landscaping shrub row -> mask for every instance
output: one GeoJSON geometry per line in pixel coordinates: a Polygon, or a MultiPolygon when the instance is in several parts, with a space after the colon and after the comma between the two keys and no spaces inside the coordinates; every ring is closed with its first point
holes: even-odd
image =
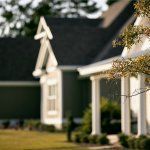
{"type": "Polygon", "coordinates": [[[150,150],[150,137],[145,136],[141,136],[137,138],[132,136],[128,136],[124,134],[119,134],[118,138],[119,137],[120,144],[124,147],[132,149],[137,149],[146,150],[150,150]]]}
{"type": "Polygon", "coordinates": [[[1,126],[2,129],[7,129],[11,128],[16,129],[26,129],[31,130],[44,131],[51,132],[55,132],[56,130],[54,125],[46,125],[41,123],[40,120],[35,120],[29,119],[31,120],[19,120],[12,123],[11,121],[7,120],[3,121],[0,126],[1,126]]]}
{"type": "Polygon", "coordinates": [[[106,134],[98,135],[100,136],[96,135],[91,135],[80,133],[76,133],[74,136],[74,142],[77,143],[89,143],[93,144],[108,145],[109,143],[109,139],[108,139],[106,134]]]}

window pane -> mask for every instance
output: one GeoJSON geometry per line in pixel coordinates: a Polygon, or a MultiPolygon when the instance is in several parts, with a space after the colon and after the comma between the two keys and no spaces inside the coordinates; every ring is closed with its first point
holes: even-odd
{"type": "Polygon", "coordinates": [[[48,98],[48,110],[51,111],[55,111],[56,109],[56,105],[57,91],[57,85],[56,84],[54,85],[50,85],[49,87],[49,91],[48,95],[49,93],[48,98]]]}

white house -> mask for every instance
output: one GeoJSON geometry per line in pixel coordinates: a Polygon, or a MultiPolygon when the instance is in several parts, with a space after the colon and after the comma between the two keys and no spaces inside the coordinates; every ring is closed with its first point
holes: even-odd
{"type": "MultiPolygon", "coordinates": [[[[121,31],[128,24],[132,23],[134,19],[133,14],[133,8],[131,2],[125,1],[117,2],[110,7],[108,11],[103,14],[102,18],[98,19],[73,18],[53,18],[41,17],[35,38],[36,40],[40,40],[41,47],[40,48],[39,54],[33,75],[38,78],[40,78],[41,92],[41,119],[42,123],[47,124],[53,124],[58,128],[62,128],[62,126],[65,121],[68,114],[70,114],[74,117],[76,122],[80,122],[82,118],[84,110],[91,100],[91,89],[90,91],[91,84],[89,78],[81,78],[79,75],[78,68],[87,65],[101,61],[106,59],[110,59],[111,57],[115,57],[121,54],[123,48],[118,48],[116,49],[112,47],[111,42],[121,31]]],[[[106,89],[104,84],[103,88],[106,89]]]]}
{"type": "MultiPolygon", "coordinates": [[[[150,91],[145,92],[140,94],[135,95],[137,96],[132,96],[131,95],[133,95],[135,90],[143,89],[144,88],[148,86],[150,86],[145,84],[145,75],[139,73],[138,78],[132,77],[122,77],[121,80],[121,95],[128,95],[132,97],[128,97],[122,96],[121,99],[121,118],[122,132],[126,134],[131,134],[131,115],[135,120],[135,126],[133,126],[137,128],[137,134],[140,135],[150,134],[150,91]]],[[[116,58],[112,58],[104,61],[101,61],[98,63],[91,64],[80,68],[78,70],[81,76],[89,76],[91,80],[92,84],[92,134],[101,134],[100,115],[99,108],[100,102],[99,104],[100,95],[99,82],[102,78],[106,78],[107,76],[108,75],[103,72],[112,68],[112,64],[113,60],[116,60],[116,58]]],[[[141,55],[150,55],[150,42],[148,38],[144,37],[143,37],[142,41],[138,44],[132,46],[131,50],[124,49],[120,57],[128,58],[137,57],[141,55]]],[[[135,25],[144,25],[149,26],[150,24],[146,18],[137,18],[135,25]]]]}

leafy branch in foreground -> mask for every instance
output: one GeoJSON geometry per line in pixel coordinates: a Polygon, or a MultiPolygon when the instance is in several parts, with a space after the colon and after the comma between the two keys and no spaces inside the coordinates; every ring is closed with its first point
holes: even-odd
{"type": "Polygon", "coordinates": [[[150,18],[150,0],[141,0],[137,1],[134,5],[134,6],[136,10],[135,14],[138,16],[141,16],[150,18]]]}
{"type": "Polygon", "coordinates": [[[113,45],[114,47],[116,46],[120,46],[127,47],[129,49],[133,46],[131,45],[141,42],[142,37],[150,37],[150,27],[145,26],[141,25],[142,26],[137,26],[129,25],[124,31],[123,33],[119,35],[119,38],[113,41],[113,45]]]}
{"type": "MultiPolygon", "coordinates": [[[[149,38],[150,36],[150,27],[149,25],[145,26],[141,25],[136,26],[132,25],[129,25],[124,31],[123,33],[119,35],[118,39],[116,39],[113,41],[113,45],[114,47],[119,46],[127,47],[129,50],[132,46],[132,45],[136,44],[142,41],[140,40],[145,36],[149,38]]],[[[150,19],[150,0],[139,0],[134,4],[135,14],[137,16],[145,17],[149,23],[150,19]]]]}
{"type": "MultiPolygon", "coordinates": [[[[108,71],[109,77],[110,78],[119,78],[123,76],[125,77],[128,76],[136,76],[139,74],[137,73],[142,73],[147,75],[148,76],[150,76],[150,55],[141,55],[143,56],[139,56],[134,58],[130,58],[124,59],[124,58],[116,60],[113,62],[112,69],[108,71]]],[[[147,77],[146,80],[149,84],[150,82],[150,77],[147,77]]]]}

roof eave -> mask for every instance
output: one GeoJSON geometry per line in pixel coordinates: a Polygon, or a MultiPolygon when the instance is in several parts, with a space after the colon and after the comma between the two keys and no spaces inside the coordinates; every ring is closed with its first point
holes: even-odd
{"type": "Polygon", "coordinates": [[[96,63],[91,64],[77,69],[80,75],[83,76],[90,76],[90,75],[106,71],[111,69],[112,67],[113,61],[121,57],[116,56],[118,57],[115,57],[101,61],[100,61],[96,63]]]}

